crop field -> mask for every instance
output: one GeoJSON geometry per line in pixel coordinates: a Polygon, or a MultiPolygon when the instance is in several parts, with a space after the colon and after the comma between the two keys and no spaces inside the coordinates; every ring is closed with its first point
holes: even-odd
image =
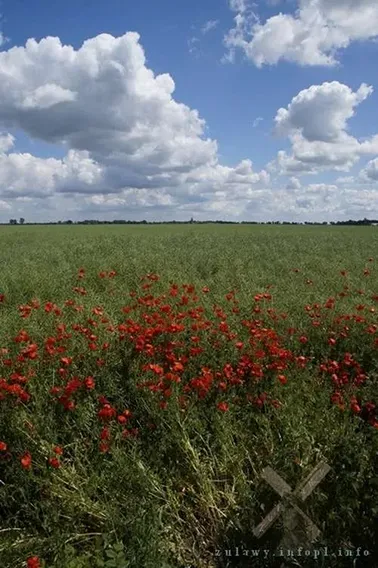
{"type": "Polygon", "coordinates": [[[378,227],[351,227],[186,225],[134,226],[26,226],[0,226],[0,568],[142,568],[311,567],[378,567],[378,227]],[[330,469],[298,506],[320,530],[316,541],[305,531],[300,547],[285,548],[285,543],[294,541],[301,525],[287,526],[285,512],[258,538],[253,531],[282,498],[261,475],[270,466],[293,490],[323,461],[330,469]]]}

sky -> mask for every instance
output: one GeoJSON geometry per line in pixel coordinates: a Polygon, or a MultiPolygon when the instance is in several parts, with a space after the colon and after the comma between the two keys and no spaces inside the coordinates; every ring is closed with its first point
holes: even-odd
{"type": "Polygon", "coordinates": [[[28,222],[89,219],[166,221],[207,220],[250,221],[338,221],[378,217],[378,3],[374,0],[164,0],[66,0],[63,4],[44,0],[0,0],[0,223],[22,217],[28,222]]]}

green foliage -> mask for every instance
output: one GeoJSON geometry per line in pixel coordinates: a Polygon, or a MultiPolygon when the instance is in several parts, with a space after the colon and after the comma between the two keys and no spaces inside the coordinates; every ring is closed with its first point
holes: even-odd
{"type": "MultiPolygon", "coordinates": [[[[361,559],[367,567],[378,550],[376,531],[378,512],[378,429],[330,403],[333,387],[329,377],[319,373],[318,363],[325,359],[340,360],[346,351],[353,354],[369,376],[368,382],[347,394],[361,393],[363,400],[378,400],[376,336],[366,334],[367,325],[350,320],[338,326],[334,321],[335,313],[353,314],[357,304],[373,305],[371,296],[378,293],[376,266],[366,260],[378,250],[378,236],[374,228],[243,226],[62,226],[52,227],[0,227],[1,292],[6,300],[0,303],[0,348],[9,347],[11,353],[0,360],[0,377],[11,374],[3,359],[16,357],[21,345],[11,340],[24,328],[43,353],[44,339],[56,335],[58,322],[64,322],[73,339],[61,341],[68,348],[64,355],[76,357],[72,373],[80,377],[95,376],[95,391],[77,395],[77,409],[70,413],[51,401],[50,388],[61,384],[59,358],[49,365],[42,357],[29,363],[36,374],[28,384],[32,400],[18,405],[0,402],[0,441],[5,439],[15,459],[0,455],[0,568],[24,567],[26,558],[36,555],[43,560],[42,568],[166,568],[243,566],[242,559],[217,558],[215,551],[243,545],[249,549],[274,548],[281,537],[279,522],[260,541],[253,537],[253,530],[279,498],[259,477],[268,464],[295,488],[322,458],[333,468],[302,507],[322,531],[322,546],[370,550],[371,557],[361,559]],[[166,294],[171,282],[193,284],[212,324],[221,322],[212,312],[214,304],[227,311],[229,326],[248,342],[248,330],[239,323],[244,319],[262,318],[264,327],[284,336],[289,326],[299,330],[284,346],[315,361],[302,369],[291,365],[285,386],[276,380],[274,372],[266,369],[262,389],[283,403],[281,408],[230,405],[230,411],[221,413],[215,409],[220,395],[212,392],[201,404],[192,400],[184,414],[176,401],[162,412],[153,393],[138,389],[143,358],[128,341],[113,340],[110,351],[90,351],[84,334],[73,333],[73,323],[92,330],[100,345],[111,337],[104,326],[91,327],[92,309],[99,306],[114,325],[138,315],[125,315],[120,309],[130,302],[129,292],[140,289],[140,276],[154,272],[162,278],[142,294],[166,294]],[[127,408],[133,410],[132,426],[140,429],[139,436],[122,439],[120,425],[111,423],[112,448],[109,453],[99,453],[98,444],[102,426],[97,419],[98,395],[105,394],[120,413],[127,408]],[[265,292],[270,283],[274,311],[289,314],[287,319],[270,320],[266,312],[253,316],[254,295],[265,292]],[[304,306],[318,302],[323,305],[331,297],[338,297],[334,311],[323,309],[320,327],[313,327],[304,306]],[[62,468],[54,469],[46,464],[54,444],[63,446],[62,468]],[[38,298],[42,306],[28,319],[21,319],[18,307],[38,298]],[[332,348],[327,342],[331,331],[338,332],[346,323],[350,333],[332,348]],[[18,458],[27,448],[33,454],[33,469],[24,472],[18,458]],[[225,294],[236,289],[240,314],[231,313],[225,294]],[[45,302],[52,302],[64,310],[62,317],[43,310],[45,302]],[[98,278],[101,270],[116,270],[115,279],[98,278]],[[82,312],[63,305],[73,298],[83,308],[82,312]],[[345,282],[351,287],[345,299],[338,296],[345,282]],[[72,290],[76,286],[85,286],[87,294],[82,296],[72,290]],[[80,266],[86,268],[85,280],[76,279],[80,266]],[[300,344],[298,335],[307,335],[308,343],[300,344]],[[105,359],[104,367],[95,365],[99,356],[105,359]],[[340,275],[341,269],[349,272],[346,281],[340,275]],[[209,286],[209,293],[201,294],[202,286],[209,286]],[[364,277],[363,270],[368,266],[372,273],[364,277]]],[[[218,351],[205,333],[200,336],[204,352],[188,364],[187,376],[195,375],[200,366],[221,369],[226,363],[237,364],[240,355],[229,340],[222,338],[218,351]]],[[[185,350],[195,332],[188,326],[180,337],[185,350]]],[[[328,559],[330,568],[343,566],[344,559],[328,559]]],[[[261,560],[246,559],[244,566],[261,566],[261,560]]],[[[160,346],[169,338],[167,334],[153,340],[160,346]]],[[[376,314],[363,312],[372,325],[376,314]]],[[[231,395],[242,395],[243,388],[235,387],[231,395]]],[[[308,561],[301,559],[301,567],[314,566],[308,561]]]]}

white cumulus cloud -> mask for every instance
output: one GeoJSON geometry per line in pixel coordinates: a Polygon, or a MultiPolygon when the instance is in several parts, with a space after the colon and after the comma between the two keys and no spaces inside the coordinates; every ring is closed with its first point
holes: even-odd
{"type": "Polygon", "coordinates": [[[47,37],[39,41],[30,38],[23,47],[16,47],[0,52],[0,126],[4,131],[21,130],[34,139],[61,145],[68,151],[63,159],[37,157],[27,153],[9,152],[15,142],[10,134],[0,135],[0,198],[15,199],[28,196],[81,201],[94,207],[110,208],[121,205],[125,207],[171,207],[174,212],[191,200],[204,204],[208,200],[217,200],[217,191],[223,191],[222,200],[232,204],[236,196],[248,199],[255,189],[267,186],[270,178],[266,171],[254,172],[250,160],[243,160],[235,168],[219,165],[217,141],[204,137],[205,122],[196,111],[174,99],[175,82],[168,73],[156,75],[147,66],[139,34],[130,32],[120,37],[103,34],[85,41],[79,49],[62,44],[59,38],[47,37]]]}
{"type": "Polygon", "coordinates": [[[377,158],[370,160],[366,165],[361,171],[359,177],[361,180],[366,181],[374,182],[378,181],[378,158],[377,158]]]}
{"type": "Polygon", "coordinates": [[[258,17],[253,10],[256,5],[247,0],[229,0],[230,9],[238,14],[234,19],[235,25],[224,37],[225,46],[229,49],[228,60],[233,60],[235,49],[241,49],[247,58],[255,63],[258,67],[275,64],[282,60],[294,62],[300,65],[312,65],[333,66],[337,64],[338,50],[347,48],[353,41],[372,40],[378,36],[378,3],[374,0],[297,0],[296,4],[297,10],[293,13],[278,13],[261,23],[258,17]]]}
{"type": "Polygon", "coordinates": [[[277,112],[275,119],[275,134],[288,137],[292,145],[292,154],[280,150],[277,157],[276,165],[281,173],[315,173],[329,169],[340,171],[347,171],[360,159],[361,155],[376,154],[378,150],[378,135],[374,136],[361,143],[347,132],[349,119],[354,116],[355,108],[360,104],[373,92],[373,88],[363,83],[355,93],[346,85],[334,81],[312,86],[303,90],[294,97],[287,108],[280,108],[277,112]]]}
{"type": "Polygon", "coordinates": [[[276,128],[277,133],[281,135],[287,135],[293,132],[299,131],[307,141],[333,142],[338,140],[341,134],[346,128],[347,122],[354,114],[354,109],[373,92],[373,88],[363,83],[355,93],[346,85],[334,81],[326,82],[321,85],[313,85],[307,89],[300,91],[292,100],[288,107],[279,109],[275,118],[276,128]]]}

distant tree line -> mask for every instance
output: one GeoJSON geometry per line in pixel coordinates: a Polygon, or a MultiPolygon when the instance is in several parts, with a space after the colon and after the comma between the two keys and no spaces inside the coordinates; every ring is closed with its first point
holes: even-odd
{"type": "MultiPolygon", "coordinates": [[[[18,224],[18,223],[17,219],[10,219],[9,222],[9,224],[14,225],[18,224]]],[[[25,223],[25,219],[24,218],[20,218],[19,223],[20,225],[21,223],[21,225],[25,223]]]]}
{"type": "MultiPolygon", "coordinates": [[[[10,219],[8,224],[13,225],[25,225],[54,225],[61,224],[92,225],[115,224],[124,224],[133,225],[137,224],[150,225],[173,224],[240,224],[263,225],[310,225],[314,226],[325,225],[378,225],[378,220],[370,220],[365,218],[362,220],[357,220],[322,222],[308,222],[270,221],[266,222],[256,221],[240,221],[242,222],[233,221],[213,220],[197,221],[192,218],[188,221],[178,221],[174,220],[170,221],[150,221],[143,220],[139,221],[123,220],[104,221],[96,220],[73,221],[71,220],[52,222],[26,223],[24,218],[21,217],[18,223],[17,219],[10,219]]],[[[0,223],[2,225],[7,223],[0,223]]]]}

